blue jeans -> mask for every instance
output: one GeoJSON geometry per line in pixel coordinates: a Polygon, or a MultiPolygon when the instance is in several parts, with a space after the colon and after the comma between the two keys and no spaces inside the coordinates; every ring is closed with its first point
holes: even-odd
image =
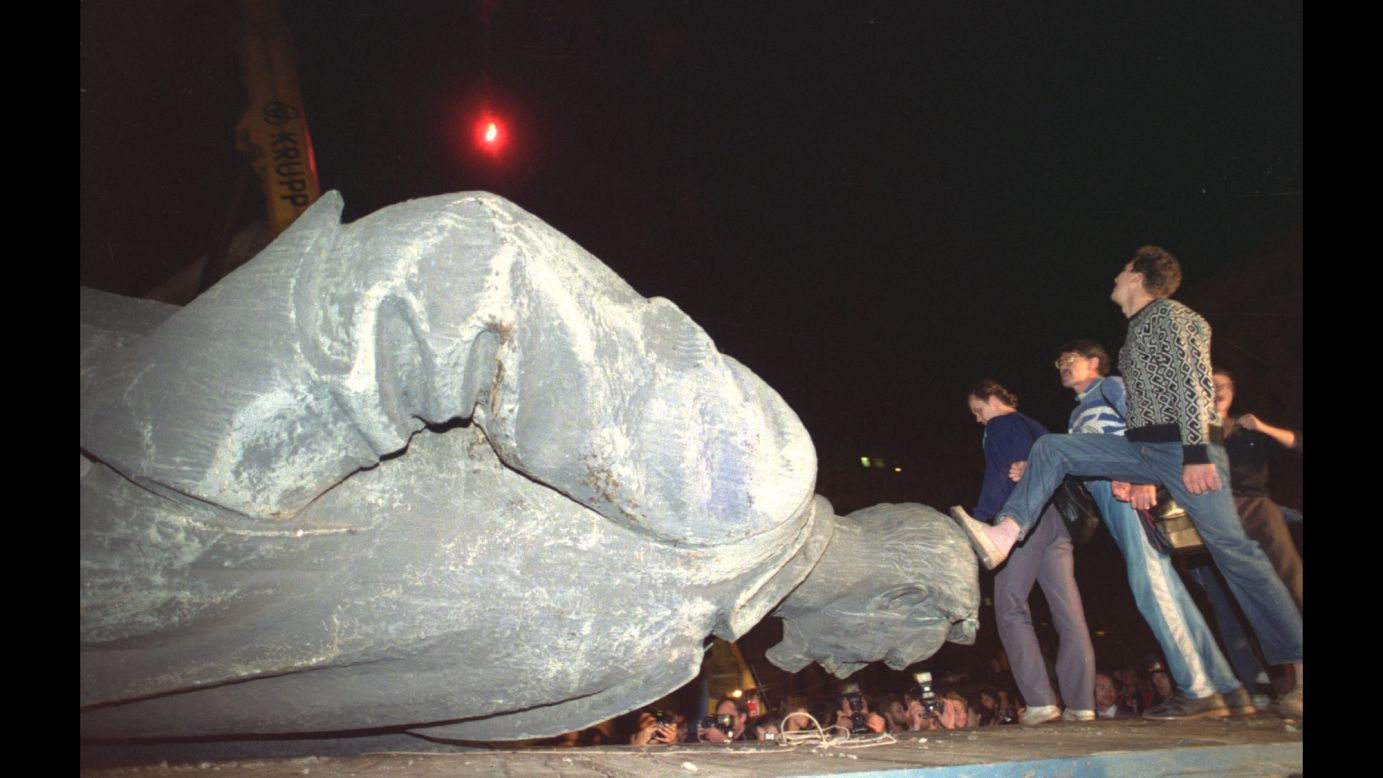
{"type": "Polygon", "coordinates": [[[1184,485],[1182,448],[1179,443],[1136,443],[1116,435],[1072,435],[1058,434],[1039,437],[1029,454],[1028,467],[995,519],[995,524],[1007,515],[1018,523],[1022,537],[1033,527],[1057,486],[1067,474],[1141,483],[1161,483],[1185,509],[1257,635],[1266,659],[1273,665],[1303,661],[1303,630],[1301,614],[1259,545],[1246,536],[1229,488],[1228,458],[1223,446],[1209,445],[1209,457],[1216,466],[1223,488],[1200,495],[1191,494],[1184,485]]]}
{"type": "Polygon", "coordinates": [[[1129,584],[1138,607],[1166,656],[1171,677],[1187,697],[1201,698],[1216,692],[1230,692],[1241,685],[1217,645],[1211,631],[1168,557],[1151,546],[1136,514],[1129,504],[1115,499],[1109,481],[1099,480],[1085,483],[1099,509],[1107,527],[1126,560],[1129,584]]]}
{"type": "Polygon", "coordinates": [[[1224,650],[1237,676],[1249,690],[1255,690],[1262,684],[1268,683],[1266,672],[1257,654],[1251,638],[1248,633],[1250,629],[1233,603],[1213,565],[1208,561],[1187,568],[1188,577],[1201,586],[1204,591],[1217,627],[1224,650]]]}

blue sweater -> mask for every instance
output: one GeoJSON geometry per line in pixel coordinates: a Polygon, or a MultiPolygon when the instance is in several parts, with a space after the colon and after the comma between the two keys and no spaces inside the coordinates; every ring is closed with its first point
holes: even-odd
{"type": "Polygon", "coordinates": [[[1026,460],[1035,439],[1049,432],[1039,423],[1019,411],[992,418],[985,427],[983,438],[983,446],[986,464],[982,488],[978,503],[972,513],[974,519],[989,521],[1002,507],[1015,485],[1009,478],[1009,469],[1014,462],[1026,460]]]}
{"type": "Polygon", "coordinates": [[[1123,380],[1117,377],[1097,378],[1083,393],[1076,395],[1077,407],[1071,412],[1068,432],[1079,434],[1110,434],[1123,435],[1127,426],[1125,420],[1127,413],[1126,394],[1123,380]]]}

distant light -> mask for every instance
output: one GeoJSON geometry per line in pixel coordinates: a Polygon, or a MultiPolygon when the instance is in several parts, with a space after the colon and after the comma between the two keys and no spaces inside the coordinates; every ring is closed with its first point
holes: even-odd
{"type": "Polygon", "coordinates": [[[1106,636],[1106,632],[1103,630],[1096,630],[1092,633],[1094,637],[1100,637],[1102,638],[1106,636]]]}
{"type": "Polygon", "coordinates": [[[862,466],[867,468],[871,466],[871,459],[865,456],[861,456],[860,461],[862,466]]]}
{"type": "Polygon", "coordinates": [[[901,473],[903,468],[895,466],[894,468],[894,472],[897,473],[901,473]]]}
{"type": "Polygon", "coordinates": [[[486,112],[481,115],[473,126],[472,133],[473,144],[483,152],[492,156],[499,156],[507,145],[508,137],[506,126],[502,118],[492,113],[486,112]]]}
{"type": "Polygon", "coordinates": [[[729,693],[730,698],[739,699],[743,696],[743,691],[739,689],[735,689],[729,693]]]}

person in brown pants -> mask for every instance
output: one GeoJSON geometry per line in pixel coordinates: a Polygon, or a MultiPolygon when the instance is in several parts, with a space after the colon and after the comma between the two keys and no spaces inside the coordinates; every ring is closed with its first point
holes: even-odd
{"type": "Polygon", "coordinates": [[[1235,382],[1228,370],[1216,368],[1213,375],[1215,404],[1224,424],[1224,438],[1230,461],[1231,489],[1247,535],[1262,547],[1276,572],[1286,585],[1299,609],[1303,609],[1303,563],[1293,541],[1281,509],[1268,493],[1268,457],[1274,442],[1300,455],[1303,449],[1303,436],[1300,431],[1272,426],[1251,414],[1232,416],[1228,413],[1235,397],[1235,382]]]}

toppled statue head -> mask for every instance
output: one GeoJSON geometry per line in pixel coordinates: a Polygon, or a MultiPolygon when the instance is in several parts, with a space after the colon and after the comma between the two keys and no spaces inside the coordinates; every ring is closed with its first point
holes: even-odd
{"type": "Polygon", "coordinates": [[[962,553],[969,545],[949,519],[930,507],[911,503],[877,505],[838,518],[835,536],[810,576],[773,613],[784,620],[784,639],[766,654],[775,665],[794,673],[814,660],[835,676],[845,678],[871,662],[881,660],[897,671],[933,655],[946,640],[971,645],[976,636],[979,593],[976,562],[962,553]]]}
{"type": "Polygon", "coordinates": [[[809,435],[783,399],[666,299],[644,298],[578,245],[512,203],[486,193],[445,194],[393,206],[341,225],[342,198],[329,192],[262,253],[181,310],[84,290],[81,332],[81,717],[83,738],[237,736],[403,727],[435,737],[497,741],[549,736],[587,726],[653,701],[696,677],[707,634],[733,641],[798,587],[793,633],[804,652],[845,666],[885,656],[911,661],[934,652],[953,621],[974,620],[975,557],[934,510],[899,506],[907,518],[879,548],[899,552],[887,577],[867,573],[882,539],[838,518],[814,491],[816,459],[809,435]],[[858,613],[850,628],[870,647],[847,652],[814,635],[845,618],[836,613],[858,613]],[[829,584],[799,587],[830,546],[829,584]]]}

